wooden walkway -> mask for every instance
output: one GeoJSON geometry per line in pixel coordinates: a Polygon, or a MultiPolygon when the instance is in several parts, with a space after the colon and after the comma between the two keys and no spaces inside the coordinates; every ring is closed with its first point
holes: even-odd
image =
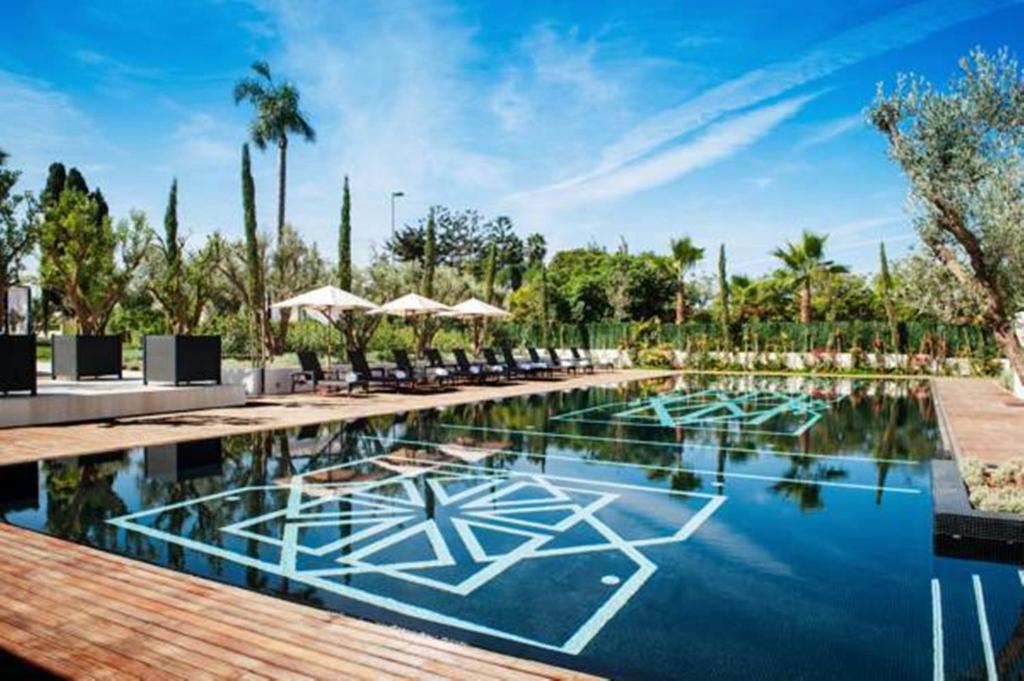
{"type": "Polygon", "coordinates": [[[204,438],[365,417],[584,387],[670,375],[672,371],[618,370],[548,381],[523,381],[497,386],[459,386],[456,390],[434,393],[408,393],[380,392],[328,395],[302,394],[259,398],[244,406],[68,425],[27,427],[0,429],[0,465],[19,462],[204,438]]]}
{"type": "Polygon", "coordinates": [[[946,428],[947,443],[958,457],[972,457],[991,464],[999,464],[1013,458],[1024,457],[1024,403],[999,386],[993,378],[938,378],[933,381],[934,394],[946,428]]]}
{"type": "Polygon", "coordinates": [[[5,525],[0,525],[0,646],[54,674],[72,678],[209,679],[584,679],[593,677],[391,627],[387,627],[182,574],[5,525]]]}
{"type": "MultiPolygon", "coordinates": [[[[46,671],[71,679],[220,679],[586,679],[586,675],[309,607],[139,562],[0,523],[0,647],[46,671]]],[[[432,395],[373,394],[349,397],[304,395],[262,400],[250,406],[95,423],[0,430],[0,464],[345,419],[660,376],[666,372],[618,371],[549,382],[524,382],[505,386],[473,387],[432,395]]]]}

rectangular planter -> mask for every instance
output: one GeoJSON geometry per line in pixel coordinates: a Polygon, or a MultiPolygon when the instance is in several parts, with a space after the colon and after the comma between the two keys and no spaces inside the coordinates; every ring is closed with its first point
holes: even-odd
{"type": "Polygon", "coordinates": [[[0,334],[0,355],[3,359],[0,363],[0,393],[26,391],[35,396],[37,390],[36,373],[36,340],[34,335],[12,335],[0,334]]]}
{"type": "Polygon", "coordinates": [[[65,376],[79,380],[84,377],[116,376],[121,379],[123,375],[122,352],[122,338],[118,335],[91,336],[73,335],[53,335],[51,339],[52,356],[51,361],[51,377],[65,376]]]}
{"type": "Polygon", "coordinates": [[[221,383],[221,340],[219,336],[145,336],[143,343],[143,379],[145,384],[152,381],[171,383],[178,385],[184,383],[206,382],[221,383]]]}

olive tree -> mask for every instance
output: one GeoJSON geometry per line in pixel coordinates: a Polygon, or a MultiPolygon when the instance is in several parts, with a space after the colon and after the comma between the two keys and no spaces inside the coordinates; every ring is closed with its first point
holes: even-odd
{"type": "Polygon", "coordinates": [[[1024,301],[1024,172],[1024,78],[1016,60],[1004,49],[992,57],[979,49],[960,61],[960,73],[941,90],[921,77],[901,75],[890,93],[881,86],[869,113],[872,123],[886,136],[890,157],[899,164],[910,184],[916,230],[931,254],[949,270],[961,288],[978,291],[981,299],[980,317],[989,327],[1017,374],[1024,375],[1024,350],[1014,330],[1014,315],[1024,301]]]}

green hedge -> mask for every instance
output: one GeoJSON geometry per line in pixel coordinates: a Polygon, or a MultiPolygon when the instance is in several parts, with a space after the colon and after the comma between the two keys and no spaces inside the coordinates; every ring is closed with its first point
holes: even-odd
{"type": "MultiPolygon", "coordinates": [[[[517,345],[534,345],[583,346],[597,349],[630,347],[636,344],[638,333],[642,330],[653,336],[657,342],[680,350],[711,351],[727,349],[721,328],[714,324],[693,323],[687,324],[596,323],[585,325],[500,324],[495,329],[495,333],[517,345]]],[[[868,352],[879,351],[892,352],[889,327],[885,322],[867,321],[842,322],[751,322],[729,328],[728,349],[749,351],[802,352],[817,350],[848,351],[855,348],[868,352]]],[[[907,322],[899,324],[900,342],[897,352],[948,357],[992,358],[1001,355],[990,330],[978,325],[960,325],[924,322],[907,322]]]]}

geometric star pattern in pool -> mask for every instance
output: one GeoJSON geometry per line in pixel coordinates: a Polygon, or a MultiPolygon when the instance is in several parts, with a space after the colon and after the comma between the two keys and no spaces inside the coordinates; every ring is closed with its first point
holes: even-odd
{"type": "Polygon", "coordinates": [[[428,469],[394,470],[395,457],[389,455],[386,468],[380,456],[296,475],[276,486],[245,487],[119,517],[108,522],[121,528],[343,596],[433,622],[571,654],[577,654],[648,580],[658,567],[641,551],[644,547],[685,542],[725,500],[725,496],[488,468],[448,462],[428,469]],[[166,521],[171,513],[192,518],[231,515],[211,540],[201,540],[188,521],[173,526],[166,521]],[[542,628],[520,615],[532,599],[560,616],[542,628]],[[560,600],[560,590],[542,582],[555,574],[574,574],[574,595],[560,600]],[[356,481],[330,482],[331,474],[359,465],[371,471],[356,481]],[[617,528],[623,518],[635,517],[656,510],[640,535],[634,526],[617,528]],[[277,507],[250,515],[244,510],[253,498],[277,507]]]}
{"type": "Polygon", "coordinates": [[[606,404],[556,415],[552,419],[558,421],[591,422],[602,423],[612,421],[639,426],[670,427],[686,427],[708,429],[741,429],[748,432],[784,435],[800,435],[817,423],[830,408],[832,401],[809,393],[754,390],[741,392],[728,392],[718,389],[708,389],[690,393],[667,393],[630,401],[606,404]]]}

